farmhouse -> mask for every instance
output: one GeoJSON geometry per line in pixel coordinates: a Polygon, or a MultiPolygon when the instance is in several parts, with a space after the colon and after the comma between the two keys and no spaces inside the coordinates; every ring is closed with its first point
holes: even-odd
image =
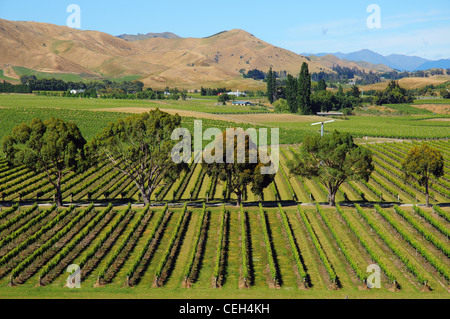
{"type": "Polygon", "coordinates": [[[241,106],[251,106],[254,104],[249,101],[236,101],[232,103],[234,104],[232,105],[241,106]]]}

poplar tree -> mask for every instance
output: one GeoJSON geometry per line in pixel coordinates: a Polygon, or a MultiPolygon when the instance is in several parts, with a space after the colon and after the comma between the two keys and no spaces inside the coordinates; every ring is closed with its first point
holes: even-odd
{"type": "Polygon", "coordinates": [[[310,100],[311,94],[311,76],[308,69],[308,64],[305,62],[303,62],[300,73],[298,81],[298,88],[297,101],[300,112],[304,115],[312,114],[311,99],[310,100]]]}
{"type": "Polygon", "coordinates": [[[276,80],[274,72],[272,70],[272,66],[267,74],[266,81],[267,79],[267,95],[268,99],[271,104],[274,102],[275,98],[274,99],[275,93],[275,88],[276,90],[275,83],[276,80]]]}
{"type": "Polygon", "coordinates": [[[291,75],[290,74],[287,76],[286,87],[286,98],[290,112],[293,113],[297,113],[298,111],[297,94],[298,90],[298,86],[297,79],[291,75]]]}

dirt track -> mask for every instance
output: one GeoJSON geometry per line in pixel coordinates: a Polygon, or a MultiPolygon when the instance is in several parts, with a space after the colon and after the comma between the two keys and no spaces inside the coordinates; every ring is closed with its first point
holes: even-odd
{"type": "MultiPolygon", "coordinates": [[[[296,122],[301,123],[318,121],[322,121],[324,117],[314,116],[302,116],[290,114],[275,114],[271,113],[251,114],[228,114],[224,115],[185,110],[169,109],[165,108],[161,110],[170,114],[178,114],[183,117],[193,117],[199,119],[206,119],[227,121],[241,123],[257,124],[282,122],[287,123],[294,123],[296,122]]],[[[156,108],[149,108],[135,107],[133,108],[127,107],[125,108],[114,108],[94,109],[91,111],[108,112],[131,113],[137,114],[147,112],[156,108]]]]}

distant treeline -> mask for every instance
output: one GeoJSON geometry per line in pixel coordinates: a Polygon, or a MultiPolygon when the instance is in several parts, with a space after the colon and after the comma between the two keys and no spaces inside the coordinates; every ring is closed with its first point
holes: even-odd
{"type": "Polygon", "coordinates": [[[58,91],[79,90],[96,91],[110,89],[116,89],[121,90],[125,93],[131,93],[140,92],[143,90],[144,84],[139,81],[126,81],[120,82],[107,80],[86,82],[74,82],[70,81],[66,82],[63,80],[53,78],[51,79],[38,79],[33,75],[30,76],[24,75],[20,77],[21,83],[30,87],[31,91],[58,91]]]}
{"type": "MultiPolygon", "coordinates": [[[[329,86],[333,88],[337,88],[338,82],[342,84],[346,84],[352,79],[356,78],[355,83],[357,85],[368,85],[382,82],[384,80],[399,80],[408,77],[425,77],[444,74],[444,69],[435,69],[427,71],[403,72],[394,71],[381,73],[376,73],[371,71],[366,72],[355,67],[352,68],[348,67],[342,67],[338,65],[333,65],[332,70],[336,73],[328,73],[323,71],[311,73],[311,80],[314,82],[319,82],[320,80],[324,80],[329,83],[329,86]]],[[[257,69],[252,69],[245,73],[245,69],[241,69],[240,72],[244,78],[251,78],[255,80],[260,80],[267,81],[267,73],[257,69]]],[[[277,85],[282,86],[286,86],[288,72],[284,70],[280,71],[272,71],[277,81],[277,85]]],[[[450,74],[450,69],[447,69],[445,73],[450,74]]]]}
{"type": "Polygon", "coordinates": [[[26,85],[18,84],[20,85],[14,85],[5,81],[2,82],[4,83],[0,83],[0,93],[31,93],[31,89],[26,85]]]}
{"type": "Polygon", "coordinates": [[[201,87],[201,88],[200,92],[201,96],[216,96],[222,93],[226,93],[232,91],[225,88],[220,88],[214,89],[201,87]]]}

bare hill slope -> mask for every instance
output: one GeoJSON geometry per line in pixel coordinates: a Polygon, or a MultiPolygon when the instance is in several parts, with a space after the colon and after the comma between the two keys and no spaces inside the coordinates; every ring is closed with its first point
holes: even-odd
{"type": "MultiPolygon", "coordinates": [[[[324,59],[312,59],[272,45],[257,38],[248,32],[237,29],[220,33],[206,38],[172,38],[156,37],[130,42],[105,33],[94,31],[83,31],[45,23],[8,21],[0,19],[0,68],[9,70],[9,75],[14,77],[11,71],[11,66],[19,66],[43,72],[54,72],[84,74],[99,76],[118,77],[128,75],[142,75],[141,79],[147,86],[156,87],[174,86],[190,88],[197,88],[202,85],[253,88],[261,87],[261,83],[241,77],[240,71],[254,69],[267,70],[272,66],[275,71],[286,71],[292,74],[298,74],[302,62],[307,62],[311,72],[325,71],[330,73],[333,64],[362,67],[356,64],[338,59],[331,61],[324,59]]],[[[370,64],[363,69],[370,70],[370,64]]]]}

